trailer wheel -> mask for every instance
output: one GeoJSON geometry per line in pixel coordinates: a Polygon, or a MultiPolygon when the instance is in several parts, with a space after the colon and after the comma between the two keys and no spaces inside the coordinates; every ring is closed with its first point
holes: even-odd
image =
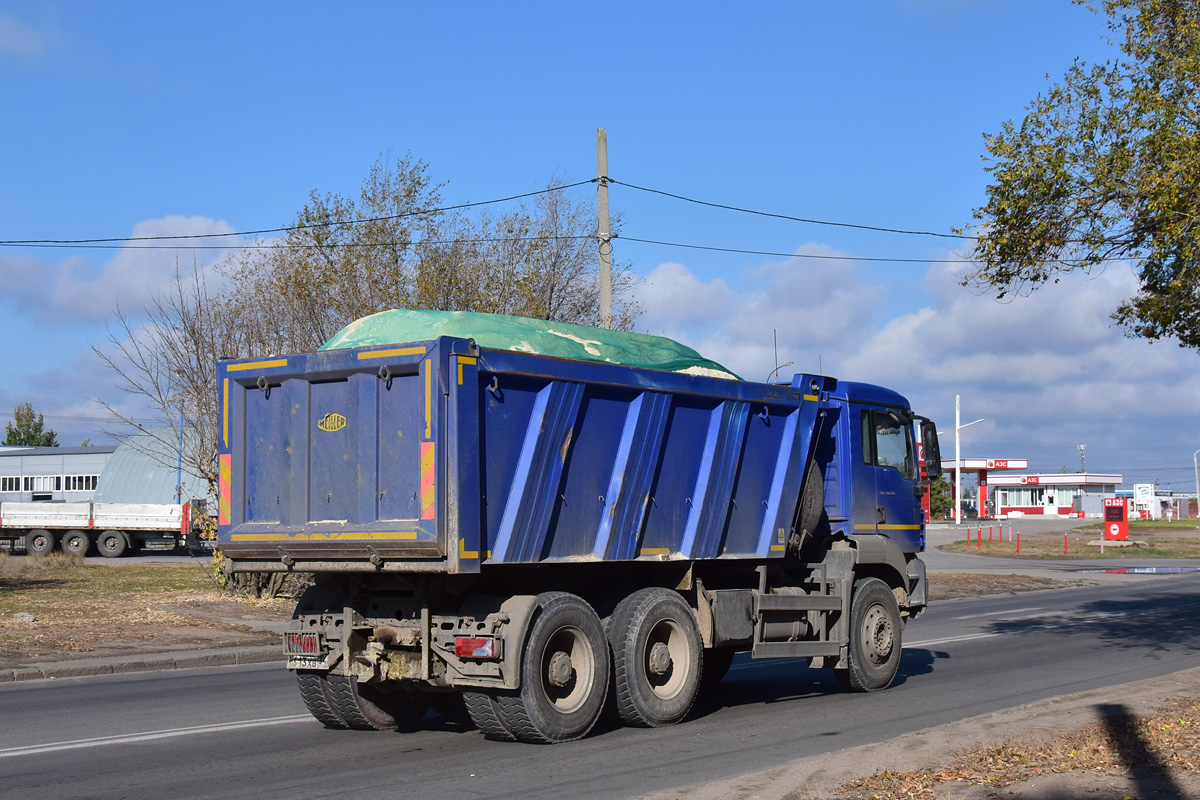
{"type": "Polygon", "coordinates": [[[676,724],[684,718],[694,703],[700,687],[702,642],[692,609],[677,592],[663,588],[649,588],[635,592],[620,603],[609,620],[609,635],[613,654],[615,695],[619,717],[628,724],[644,727],[658,727],[676,724]]]}
{"type": "Polygon", "coordinates": [[[348,727],[344,719],[337,713],[330,695],[325,672],[310,670],[297,670],[296,675],[302,698],[311,715],[328,728],[338,728],[343,729],[348,727]]]}
{"type": "Polygon", "coordinates": [[[121,556],[125,553],[127,546],[127,541],[124,534],[119,531],[103,531],[97,539],[97,548],[102,556],[110,558],[116,558],[121,556]]]}
{"type": "Polygon", "coordinates": [[[86,556],[91,546],[91,540],[90,536],[87,532],[79,530],[70,530],[64,534],[61,540],[60,545],[63,552],[71,555],[86,556]]]}
{"type": "Polygon", "coordinates": [[[500,714],[494,693],[483,690],[463,690],[462,695],[466,710],[472,723],[489,740],[513,742],[517,741],[517,737],[504,721],[500,714]]]}
{"type": "Polygon", "coordinates": [[[424,716],[428,709],[428,702],[423,693],[399,689],[388,694],[371,685],[360,684],[357,679],[328,673],[326,679],[332,708],[348,727],[357,730],[393,730],[412,727],[424,716]]]}
{"type": "Polygon", "coordinates": [[[53,551],[57,542],[54,534],[48,530],[38,529],[29,531],[26,536],[25,542],[27,554],[34,555],[46,555],[53,551]]]}
{"type": "Polygon", "coordinates": [[[850,624],[851,632],[848,653],[848,669],[838,671],[839,682],[853,691],[860,692],[878,691],[889,687],[897,672],[902,648],[902,631],[900,614],[895,597],[888,585],[878,578],[866,578],[855,581],[851,603],[850,624]]]}
{"type": "Polygon", "coordinates": [[[521,659],[521,687],[514,692],[496,692],[495,697],[501,718],[518,740],[533,743],[557,743],[583,738],[599,718],[607,694],[609,678],[609,652],[603,625],[590,605],[575,595],[552,592],[538,595],[539,608],[527,635],[521,659]]]}

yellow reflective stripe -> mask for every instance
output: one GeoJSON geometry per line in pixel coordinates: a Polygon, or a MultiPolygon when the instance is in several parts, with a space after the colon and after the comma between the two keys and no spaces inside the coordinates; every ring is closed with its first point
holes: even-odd
{"type": "Polygon", "coordinates": [[[223,379],[223,427],[222,425],[224,446],[228,448],[229,412],[229,378],[223,379]]]}
{"type": "Polygon", "coordinates": [[[432,378],[431,359],[425,359],[425,421],[426,425],[425,436],[426,439],[431,439],[432,435],[431,430],[432,378]]]}
{"type": "Polygon", "coordinates": [[[427,350],[423,347],[405,347],[403,348],[394,348],[359,352],[356,357],[360,360],[365,360],[388,357],[412,355],[423,355],[427,350]]]}
{"type": "Polygon", "coordinates": [[[314,532],[308,533],[285,534],[281,533],[271,533],[231,534],[231,541],[323,541],[327,540],[348,541],[409,540],[417,539],[417,532],[314,532]]]}
{"type": "Polygon", "coordinates": [[[802,400],[809,401],[817,401],[820,399],[814,395],[804,395],[802,400]]]}
{"type": "MultiPolygon", "coordinates": [[[[473,559],[478,559],[480,555],[478,551],[466,551],[465,539],[460,539],[460,545],[459,552],[460,558],[473,559]]],[[[491,558],[491,551],[485,551],[485,558],[491,558]]]]}
{"type": "Polygon", "coordinates": [[[863,524],[857,524],[853,527],[856,531],[860,530],[864,531],[879,530],[920,530],[923,526],[919,524],[903,525],[905,524],[881,524],[877,525],[863,524]]]}
{"type": "Polygon", "coordinates": [[[254,369],[279,367],[288,365],[287,359],[273,359],[269,360],[242,363],[238,364],[231,364],[226,367],[227,371],[242,371],[254,369]]]}
{"type": "Polygon", "coordinates": [[[457,357],[460,364],[472,364],[472,365],[477,363],[477,357],[461,355],[457,356],[457,357]]]}
{"type": "Polygon", "coordinates": [[[643,548],[638,550],[636,554],[637,556],[652,555],[662,555],[669,554],[670,552],[669,548],[643,548]]]}
{"type": "Polygon", "coordinates": [[[786,549],[785,545],[770,545],[770,552],[781,552],[786,549]]]}

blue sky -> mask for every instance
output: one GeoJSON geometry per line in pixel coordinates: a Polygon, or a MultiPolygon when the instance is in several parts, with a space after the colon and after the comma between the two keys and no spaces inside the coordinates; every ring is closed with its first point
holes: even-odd
{"type": "MultiPolygon", "coordinates": [[[[610,175],[617,180],[720,203],[822,220],[941,232],[965,223],[985,195],[981,136],[1013,117],[1078,55],[1090,61],[1110,57],[1102,19],[1064,0],[883,0],[854,3],[466,3],[73,3],[44,1],[0,5],[0,239],[75,238],[257,229],[289,223],[312,189],[352,194],[381,152],[425,159],[449,202],[485,200],[540,189],[555,174],[572,182],[595,176],[595,128],[608,131],[610,175]]],[[[615,254],[639,276],[640,330],[678,337],[748,377],[764,378],[773,366],[772,329],[778,332],[781,363],[896,388],[951,431],[955,393],[962,394],[964,419],[986,418],[963,432],[964,456],[1028,458],[1038,470],[1078,469],[1077,444],[1087,443],[1088,469],[1189,489],[1200,394],[1197,356],[1172,344],[1128,340],[1108,322],[1112,307],[1136,288],[1127,267],[1070,279],[1032,298],[1004,304],[957,286],[954,241],[780,221],[703,208],[617,186],[610,193],[628,237],[779,253],[845,256],[843,261],[710,252],[617,241],[615,254]],[[864,258],[917,259],[914,263],[871,262],[864,258]]],[[[93,398],[126,403],[89,348],[103,342],[115,302],[134,314],[168,280],[176,258],[190,266],[192,252],[0,248],[0,411],[31,400],[66,444],[102,440],[100,415],[93,398]]]]}

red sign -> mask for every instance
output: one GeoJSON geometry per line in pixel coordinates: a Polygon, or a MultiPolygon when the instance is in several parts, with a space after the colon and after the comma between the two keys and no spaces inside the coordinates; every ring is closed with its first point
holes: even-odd
{"type": "Polygon", "coordinates": [[[989,469],[1008,469],[1008,460],[989,460],[987,463],[989,469]]]}
{"type": "Polygon", "coordinates": [[[1021,481],[1022,484],[1039,484],[1039,476],[1022,476],[1021,481]]]}
{"type": "Polygon", "coordinates": [[[1127,498],[1104,498],[1104,531],[1103,538],[1107,540],[1128,540],[1128,517],[1127,498]]]}

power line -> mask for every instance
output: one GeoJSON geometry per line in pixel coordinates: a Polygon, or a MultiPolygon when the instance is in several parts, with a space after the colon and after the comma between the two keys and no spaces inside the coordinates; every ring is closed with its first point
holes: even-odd
{"type": "Polygon", "coordinates": [[[340,225],[354,225],[381,222],[507,202],[573,188],[598,181],[594,178],[573,183],[491,200],[474,202],[376,217],[308,223],[272,228],[222,233],[136,237],[118,237],[79,239],[0,240],[1,246],[72,245],[141,241],[154,241],[188,239],[202,239],[258,235],[270,233],[283,233],[321,227],[340,225]]]}
{"type": "Polygon", "coordinates": [[[673,242],[660,241],[626,236],[614,237],[624,241],[670,247],[729,253],[782,257],[846,261],[899,263],[938,263],[971,264],[975,262],[963,259],[888,258],[884,257],[862,257],[789,253],[747,249],[730,248],[673,242]]]}
{"type": "MultiPolygon", "coordinates": [[[[117,244],[40,243],[13,245],[33,248],[123,250],[127,249],[203,251],[212,250],[269,250],[279,246],[298,249],[353,248],[392,247],[400,245],[444,245],[546,241],[563,241],[587,239],[595,239],[594,234],[582,235],[556,235],[517,237],[491,237],[437,240],[419,240],[404,242],[395,240],[371,242],[331,242],[327,244],[285,244],[273,243],[254,245],[229,245],[117,244]]],[[[0,247],[11,243],[0,242],[0,247]]],[[[184,237],[161,237],[166,238],[188,238],[184,237]]]]}
{"type": "Polygon", "coordinates": [[[696,199],[661,190],[639,186],[609,178],[607,182],[644,192],[656,194],[699,205],[754,215],[818,225],[841,227],[899,234],[928,236],[976,241],[978,237],[959,234],[903,229],[814,219],[757,210],[696,199]]]}

